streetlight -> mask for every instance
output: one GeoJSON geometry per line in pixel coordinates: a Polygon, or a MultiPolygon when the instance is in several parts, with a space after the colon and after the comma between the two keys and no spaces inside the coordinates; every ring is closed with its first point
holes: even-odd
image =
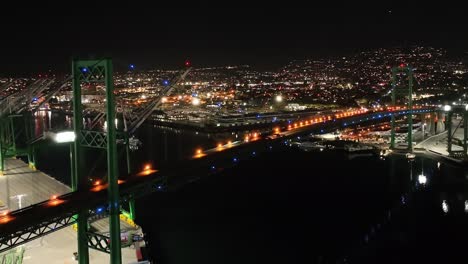
{"type": "Polygon", "coordinates": [[[74,182],[75,180],[73,176],[74,174],[75,166],[76,166],[74,162],[73,144],[72,144],[76,139],[76,135],[74,131],[63,131],[56,133],[52,132],[48,132],[48,136],[52,138],[55,142],[60,144],[63,143],[68,143],[69,147],[70,165],[72,180],[71,178],[72,188],[74,188],[75,184],[78,184],[74,182]]]}
{"type": "Polygon", "coordinates": [[[22,207],[22,198],[28,195],[26,194],[17,194],[19,195],[11,196],[10,199],[18,199],[18,209],[22,209],[23,205],[22,207]]]}
{"type": "Polygon", "coordinates": [[[192,99],[192,103],[195,107],[196,106],[200,104],[200,99],[195,97],[192,99]]]}
{"type": "Polygon", "coordinates": [[[451,111],[452,107],[449,105],[444,105],[443,110],[447,112],[451,111]]]}
{"type": "Polygon", "coordinates": [[[70,143],[75,141],[76,137],[74,131],[64,131],[57,133],[49,132],[53,138],[55,142],[60,143],[70,143]]]}
{"type": "Polygon", "coordinates": [[[281,103],[283,100],[282,95],[278,95],[275,97],[275,101],[279,103],[281,103]]]}

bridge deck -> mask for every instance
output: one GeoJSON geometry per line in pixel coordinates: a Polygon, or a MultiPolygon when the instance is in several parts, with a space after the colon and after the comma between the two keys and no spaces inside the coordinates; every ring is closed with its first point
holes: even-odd
{"type": "Polygon", "coordinates": [[[0,201],[7,205],[10,211],[16,210],[34,204],[50,199],[54,195],[61,195],[71,191],[70,187],[60,182],[38,170],[34,171],[25,163],[19,159],[5,159],[6,170],[4,172],[4,176],[0,176],[0,201]]]}

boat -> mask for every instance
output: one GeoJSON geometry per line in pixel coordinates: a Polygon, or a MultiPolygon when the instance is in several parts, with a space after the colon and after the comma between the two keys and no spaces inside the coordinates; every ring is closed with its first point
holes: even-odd
{"type": "Polygon", "coordinates": [[[344,150],[348,152],[365,152],[374,150],[374,147],[368,145],[358,144],[345,144],[344,146],[344,150]]]}

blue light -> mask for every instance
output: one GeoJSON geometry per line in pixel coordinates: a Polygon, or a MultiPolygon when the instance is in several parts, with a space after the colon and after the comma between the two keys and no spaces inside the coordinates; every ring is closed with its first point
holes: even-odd
{"type": "Polygon", "coordinates": [[[36,97],[35,97],[31,100],[34,102],[35,102],[39,99],[36,97]]]}
{"type": "Polygon", "coordinates": [[[256,155],[256,154],[255,150],[253,153],[252,151],[252,155],[256,155]]]}
{"type": "Polygon", "coordinates": [[[159,185],[157,187],[159,190],[163,188],[161,187],[163,186],[159,185]]]}
{"type": "Polygon", "coordinates": [[[167,80],[163,80],[163,85],[167,86],[168,84],[169,86],[169,81],[167,80]]]}
{"type": "Polygon", "coordinates": [[[84,73],[88,72],[88,69],[85,67],[80,70],[84,73]]]}
{"type": "Polygon", "coordinates": [[[321,132],[322,133],[325,131],[322,129],[321,132]]]}
{"type": "Polygon", "coordinates": [[[258,118],[260,118],[260,115],[255,116],[258,118]]]}
{"type": "Polygon", "coordinates": [[[132,64],[129,65],[130,69],[134,69],[136,67],[132,64]]]}
{"type": "Polygon", "coordinates": [[[233,158],[233,162],[237,162],[239,160],[237,158],[233,158]]]}
{"type": "Polygon", "coordinates": [[[97,213],[100,213],[104,210],[102,209],[104,208],[100,207],[98,208],[97,209],[97,213]]]}
{"type": "Polygon", "coordinates": [[[211,166],[211,169],[214,170],[215,168],[215,166],[211,166]]]}

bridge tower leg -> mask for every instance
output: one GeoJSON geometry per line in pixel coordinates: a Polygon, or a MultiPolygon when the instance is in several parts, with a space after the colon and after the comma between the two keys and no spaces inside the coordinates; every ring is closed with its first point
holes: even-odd
{"type": "Polygon", "coordinates": [[[128,133],[125,133],[125,144],[126,154],[127,170],[127,174],[130,174],[131,172],[131,162],[129,140],[128,133]]]}
{"type": "Polygon", "coordinates": [[[110,263],[121,264],[121,246],[120,223],[120,216],[119,218],[120,210],[119,200],[118,177],[117,155],[116,134],[116,128],[113,124],[115,119],[115,103],[113,81],[113,71],[111,59],[105,59],[105,74],[106,96],[106,104],[107,132],[107,151],[108,177],[109,187],[108,187],[110,211],[110,246],[111,250],[110,255],[110,263]]]}
{"type": "Polygon", "coordinates": [[[1,139],[1,135],[0,138],[0,176],[3,176],[5,167],[4,166],[4,157],[3,144],[1,139]]]}
{"type": "Polygon", "coordinates": [[[449,111],[446,116],[446,124],[448,136],[447,145],[447,150],[449,154],[449,157],[452,153],[452,138],[453,140],[452,133],[452,120],[453,112],[451,111],[449,111]]]}
{"type": "Polygon", "coordinates": [[[12,139],[11,144],[12,154],[15,159],[17,154],[16,149],[16,140],[15,134],[14,121],[13,117],[10,117],[10,125],[11,141],[12,139]]]}
{"type": "Polygon", "coordinates": [[[436,127],[436,134],[438,134],[444,132],[446,129],[444,122],[444,121],[446,118],[445,112],[439,111],[437,115],[438,115],[436,127]]]}
{"type": "Polygon", "coordinates": [[[467,142],[468,138],[468,111],[465,111],[463,115],[463,126],[464,132],[463,143],[464,159],[467,160],[468,158],[468,146],[467,142]]]}
{"type": "MultiPolygon", "coordinates": [[[[72,66],[72,74],[73,78],[72,82],[73,88],[73,125],[75,136],[75,140],[70,148],[72,156],[71,163],[71,167],[73,171],[71,183],[72,183],[72,190],[75,191],[86,189],[87,185],[86,180],[83,176],[81,163],[82,157],[81,142],[83,125],[81,95],[81,82],[79,65],[79,61],[73,61],[72,66]]],[[[87,219],[87,211],[81,211],[77,216],[78,260],[78,264],[89,264],[89,259],[88,238],[87,235],[88,230],[87,219]]]]}
{"type": "Polygon", "coordinates": [[[5,116],[0,118],[0,175],[4,175],[3,174],[5,167],[5,158],[10,157],[16,157],[16,149],[14,131],[14,127],[12,122],[13,116],[5,116]]]}
{"type": "Polygon", "coordinates": [[[391,143],[390,148],[395,148],[395,113],[391,113],[391,143]]]}
{"type": "MultiPolygon", "coordinates": [[[[125,145],[126,153],[127,169],[127,173],[130,174],[131,172],[131,161],[129,141],[128,133],[125,133],[125,145]]],[[[128,202],[130,216],[131,220],[135,221],[136,216],[135,199],[132,197],[131,196],[128,202]]]]}
{"type": "MultiPolygon", "coordinates": [[[[408,147],[408,151],[412,152],[413,149],[412,140],[413,142],[412,133],[413,124],[412,119],[413,112],[412,105],[412,100],[413,78],[413,72],[411,67],[403,65],[392,68],[392,105],[395,106],[397,105],[397,101],[399,98],[403,98],[407,97],[407,111],[406,115],[407,117],[408,131],[407,135],[408,147]],[[399,75],[404,74],[407,79],[407,85],[404,85],[405,81],[398,82],[399,75]]],[[[395,116],[396,115],[392,114],[391,121],[391,148],[395,148],[395,116]]]]}
{"type": "Polygon", "coordinates": [[[430,134],[431,136],[436,134],[437,115],[436,113],[431,113],[430,124],[430,134]]]}

